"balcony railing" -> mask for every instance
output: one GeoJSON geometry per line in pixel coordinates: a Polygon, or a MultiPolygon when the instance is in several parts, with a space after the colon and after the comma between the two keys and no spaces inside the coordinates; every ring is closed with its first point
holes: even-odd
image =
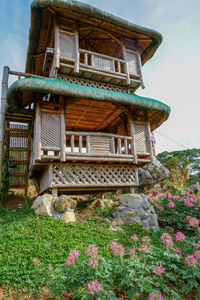
{"type": "Polygon", "coordinates": [[[131,147],[131,142],[132,138],[128,136],[124,136],[106,133],[94,132],[82,132],[66,131],[66,155],[67,159],[86,160],[94,160],[107,161],[111,160],[115,161],[124,160],[130,159],[132,162],[131,147]]]}
{"type": "Polygon", "coordinates": [[[50,77],[55,76],[56,69],[60,69],[60,72],[66,74],[74,75],[78,74],[86,78],[90,78],[89,74],[93,74],[92,78],[101,81],[98,76],[101,76],[105,82],[111,82],[116,80],[120,84],[140,84],[144,88],[142,77],[141,68],[140,58],[138,53],[133,51],[126,51],[129,56],[127,60],[109,56],[102,54],[82,49],[77,49],[77,55],[70,54],[61,52],[61,55],[52,48],[48,48],[47,47],[43,64],[43,71],[47,70],[46,69],[46,64],[48,59],[48,55],[52,55],[54,53],[53,63],[51,67],[50,73],[50,77]]]}

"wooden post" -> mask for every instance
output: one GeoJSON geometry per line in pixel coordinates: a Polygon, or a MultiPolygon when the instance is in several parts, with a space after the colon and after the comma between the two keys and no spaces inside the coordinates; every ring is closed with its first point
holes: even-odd
{"type": "Polygon", "coordinates": [[[79,153],[82,153],[82,136],[80,134],[79,139],[79,153]]]}
{"type": "Polygon", "coordinates": [[[124,139],[124,140],[125,154],[128,155],[128,144],[127,139],[124,139]]]}
{"type": "Polygon", "coordinates": [[[147,125],[147,141],[148,149],[150,153],[151,164],[152,162],[153,164],[153,157],[154,159],[153,154],[152,144],[151,137],[151,131],[150,122],[148,122],[147,125]]]}
{"type": "Polygon", "coordinates": [[[84,64],[87,65],[88,65],[88,53],[85,52],[84,55],[84,64]]]}
{"type": "Polygon", "coordinates": [[[34,154],[35,152],[34,159],[34,163],[36,159],[37,160],[41,160],[41,109],[39,101],[37,101],[36,104],[35,114],[34,127],[34,154]]]}
{"type": "Polygon", "coordinates": [[[121,138],[118,138],[118,154],[121,154],[122,153],[121,148],[121,138]]]}
{"type": "Polygon", "coordinates": [[[136,152],[135,137],[135,133],[133,119],[131,113],[128,112],[127,114],[130,130],[130,134],[132,138],[131,143],[131,153],[133,156],[133,163],[136,164],[137,164],[137,156],[136,152]]]}
{"type": "Polygon", "coordinates": [[[55,28],[55,36],[54,51],[54,64],[53,69],[55,70],[55,74],[52,75],[57,75],[58,70],[60,67],[60,54],[59,39],[59,28],[57,25],[55,28]]]}
{"type": "Polygon", "coordinates": [[[79,63],[80,59],[79,46],[79,38],[78,31],[75,31],[75,60],[74,69],[74,73],[79,73],[79,63]]]}
{"type": "Polygon", "coordinates": [[[137,58],[139,66],[139,71],[140,77],[141,87],[144,89],[145,88],[142,74],[142,66],[141,59],[139,51],[137,51],[137,58]]]}
{"type": "Polygon", "coordinates": [[[86,136],[86,151],[89,155],[90,153],[90,136],[86,136]]]}
{"type": "Polygon", "coordinates": [[[2,83],[1,101],[0,106],[0,193],[1,191],[2,172],[3,166],[3,158],[4,152],[3,154],[4,146],[4,140],[5,122],[6,104],[6,99],[8,87],[9,68],[8,66],[4,66],[3,72],[2,83]]]}
{"type": "Polygon", "coordinates": [[[74,152],[74,135],[71,135],[71,152],[74,152]]]}
{"type": "Polygon", "coordinates": [[[111,151],[114,155],[115,153],[115,141],[113,136],[111,139],[111,151]]]}
{"type": "Polygon", "coordinates": [[[61,97],[61,108],[62,106],[61,110],[60,119],[61,129],[60,127],[61,135],[61,143],[60,147],[61,147],[60,155],[60,159],[62,162],[66,161],[66,134],[65,117],[65,104],[64,97],[61,97]]]}
{"type": "Polygon", "coordinates": [[[124,66],[126,74],[127,78],[126,76],[126,82],[128,86],[130,83],[130,79],[129,70],[127,58],[126,49],[124,45],[123,41],[121,42],[122,50],[123,58],[125,62],[124,66]]]}

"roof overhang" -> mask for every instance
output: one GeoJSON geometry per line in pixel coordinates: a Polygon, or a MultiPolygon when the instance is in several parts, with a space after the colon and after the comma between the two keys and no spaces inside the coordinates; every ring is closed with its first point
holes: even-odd
{"type": "Polygon", "coordinates": [[[96,19],[96,25],[100,27],[102,23],[109,28],[115,29],[122,33],[121,35],[129,38],[133,37],[137,39],[138,42],[141,46],[140,55],[141,53],[142,65],[153,56],[158,47],[162,41],[162,37],[161,34],[154,30],[140,26],[139,26],[103,11],[84,3],[76,1],[70,0],[34,0],[31,7],[31,25],[29,35],[29,43],[27,55],[26,72],[31,73],[35,73],[35,56],[40,55],[45,51],[45,45],[44,41],[40,42],[41,30],[44,34],[42,35],[46,36],[47,32],[47,24],[44,25],[44,18],[47,18],[47,8],[49,11],[54,10],[59,10],[59,15],[64,16],[70,12],[70,16],[76,15],[76,18],[80,19],[83,17],[93,23],[96,19]]]}
{"type": "Polygon", "coordinates": [[[162,123],[168,118],[170,111],[170,107],[160,101],[144,97],[133,94],[122,93],[104,90],[70,83],[61,81],[56,79],[40,78],[27,78],[18,80],[10,86],[7,96],[8,111],[16,112],[30,103],[30,101],[33,101],[35,94],[55,94],[57,95],[80,99],[87,99],[93,101],[110,102],[116,105],[124,105],[124,106],[140,108],[153,111],[158,112],[157,117],[157,121],[154,127],[158,127],[162,123]]]}

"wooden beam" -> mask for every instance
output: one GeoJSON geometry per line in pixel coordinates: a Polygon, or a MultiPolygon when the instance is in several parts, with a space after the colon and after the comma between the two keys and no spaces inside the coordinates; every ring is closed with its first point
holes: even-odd
{"type": "Polygon", "coordinates": [[[132,137],[131,144],[131,153],[133,156],[133,163],[136,164],[137,164],[136,146],[135,143],[135,135],[134,124],[133,119],[131,113],[127,113],[128,120],[130,129],[130,136],[132,137]]]}
{"type": "Polygon", "coordinates": [[[65,118],[65,100],[63,96],[60,97],[61,105],[60,121],[61,127],[60,131],[61,137],[61,143],[60,147],[61,147],[60,155],[60,159],[61,161],[65,161],[66,159],[66,129],[65,125],[66,127],[65,118]]]}

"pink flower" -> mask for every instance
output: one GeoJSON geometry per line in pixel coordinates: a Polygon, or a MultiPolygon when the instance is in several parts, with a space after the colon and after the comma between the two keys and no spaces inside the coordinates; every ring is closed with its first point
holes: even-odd
{"type": "Polygon", "coordinates": [[[136,252],[136,250],[131,248],[129,252],[129,254],[131,258],[132,261],[134,257],[137,257],[136,252]]]}
{"type": "Polygon", "coordinates": [[[112,241],[109,245],[108,247],[112,250],[115,256],[118,256],[123,257],[125,253],[125,251],[124,247],[116,242],[112,241]]]}
{"type": "Polygon", "coordinates": [[[168,207],[171,208],[175,207],[174,206],[174,201],[173,203],[172,201],[168,203],[168,207]]]}
{"type": "Polygon", "coordinates": [[[143,244],[139,247],[141,248],[138,248],[139,253],[140,252],[143,252],[148,253],[152,247],[153,246],[147,246],[146,244],[142,243],[143,244]]]}
{"type": "Polygon", "coordinates": [[[173,213],[177,215],[180,213],[177,211],[175,212],[173,213]]]}
{"type": "Polygon", "coordinates": [[[164,207],[159,205],[159,204],[156,203],[153,205],[161,211],[164,211],[164,207]]]}
{"type": "Polygon", "coordinates": [[[70,253],[65,262],[66,265],[70,265],[75,264],[75,259],[77,256],[78,258],[80,254],[78,250],[76,249],[72,250],[71,249],[70,253]]]}
{"type": "Polygon", "coordinates": [[[135,242],[139,241],[139,239],[137,235],[132,235],[130,238],[131,240],[135,242]]]}
{"type": "Polygon", "coordinates": [[[197,258],[193,255],[187,255],[185,258],[185,262],[184,260],[185,264],[186,264],[191,267],[196,266],[197,262],[197,258]]]}
{"type": "Polygon", "coordinates": [[[51,264],[48,264],[48,268],[51,272],[53,269],[53,268],[51,264]]]}
{"type": "Polygon", "coordinates": [[[98,263],[99,259],[98,253],[98,249],[96,244],[90,244],[87,249],[86,254],[87,252],[87,256],[91,256],[90,257],[88,261],[88,266],[92,266],[92,268],[95,268],[95,265],[98,263]]]}
{"type": "Polygon", "coordinates": [[[151,239],[147,236],[145,236],[142,238],[141,239],[142,242],[147,244],[151,243],[151,239]]]}
{"type": "Polygon", "coordinates": [[[197,259],[198,261],[200,258],[200,250],[196,250],[194,253],[194,255],[197,259]]]}
{"type": "Polygon", "coordinates": [[[197,249],[199,249],[200,248],[200,244],[193,242],[192,245],[197,249]]]}
{"type": "Polygon", "coordinates": [[[94,280],[90,280],[88,284],[88,289],[90,294],[93,295],[96,293],[98,293],[101,289],[101,285],[98,280],[98,279],[94,280]]]}
{"type": "Polygon", "coordinates": [[[156,265],[152,273],[159,276],[164,273],[165,273],[164,269],[162,265],[156,265]]]}
{"type": "Polygon", "coordinates": [[[182,232],[178,232],[175,234],[176,240],[177,241],[183,241],[187,238],[186,237],[182,232]]]}
{"type": "Polygon", "coordinates": [[[190,216],[186,216],[186,219],[187,221],[193,217],[190,216]]]}
{"type": "Polygon", "coordinates": [[[33,263],[39,263],[39,258],[35,257],[34,259],[33,257],[33,263]]]}
{"type": "Polygon", "coordinates": [[[156,294],[154,290],[153,293],[149,295],[148,300],[162,300],[163,298],[162,294],[160,293],[161,294],[156,294]]]}
{"type": "Polygon", "coordinates": [[[169,247],[173,247],[174,245],[174,243],[171,236],[167,233],[163,233],[161,236],[161,239],[162,243],[168,245],[169,247]]]}
{"type": "Polygon", "coordinates": [[[174,247],[173,249],[177,254],[178,252],[179,256],[182,256],[182,252],[178,247],[174,247]]]}
{"type": "Polygon", "coordinates": [[[199,220],[195,218],[190,218],[189,221],[189,225],[192,227],[198,227],[199,224],[199,220]]]}

